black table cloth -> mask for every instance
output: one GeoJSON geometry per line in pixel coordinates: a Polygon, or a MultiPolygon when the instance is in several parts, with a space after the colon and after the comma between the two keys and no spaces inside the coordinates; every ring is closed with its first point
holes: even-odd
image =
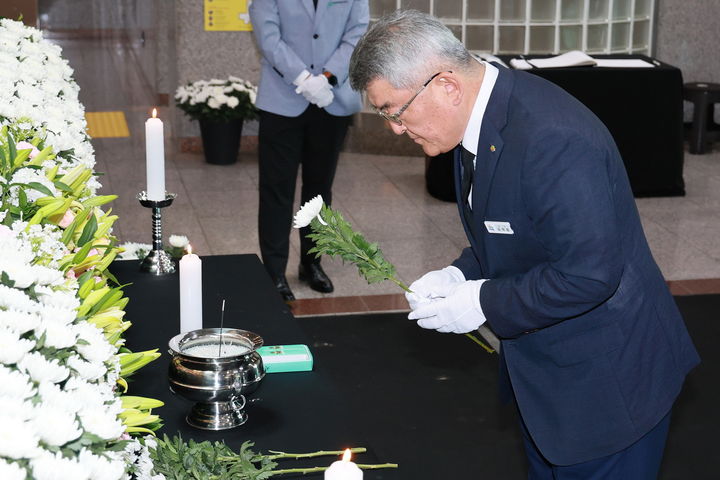
{"type": "MultiPolygon", "coordinates": [[[[634,195],[638,197],[663,196],[681,196],[685,194],[683,175],[684,142],[683,117],[683,83],[681,70],[673,66],[656,61],[658,65],[651,68],[611,68],[591,66],[579,67],[532,69],[526,71],[544,78],[560,86],[583,103],[603,121],[613,136],[624,161],[634,195]]],[[[437,170],[442,169],[452,171],[452,155],[445,154],[429,159],[427,183],[429,193],[441,199],[453,199],[454,186],[446,181],[447,175],[437,175],[437,170]]],[[[641,55],[593,55],[597,58],[611,58],[642,59],[653,64],[654,59],[641,55]]],[[[513,56],[501,56],[507,64],[513,56]]],[[[548,56],[535,55],[525,57],[530,59],[548,56]]]]}
{"type": "MultiPolygon", "coordinates": [[[[133,352],[159,348],[162,356],[131,377],[128,394],[161,399],[166,405],[154,411],[163,418],[164,426],[158,433],[172,435],[179,433],[186,439],[223,441],[237,451],[244,440],[254,441],[256,450],[266,452],[271,449],[297,453],[321,450],[338,450],[353,446],[366,446],[370,451],[353,459],[358,463],[379,463],[368,444],[360,435],[344,399],[322,371],[328,367],[316,364],[313,372],[300,372],[267,374],[257,391],[249,396],[248,422],[234,429],[216,432],[195,429],[186,424],[185,417],[192,406],[191,402],[169,391],[167,374],[170,356],[167,352],[168,339],[179,333],[179,278],[177,273],[161,277],[139,272],[139,261],[122,261],[113,263],[111,270],[121,283],[132,283],[123,290],[130,299],[124,317],[134,325],[125,333],[126,344],[133,352]]],[[[274,288],[257,255],[203,256],[203,324],[204,328],[219,327],[222,299],[226,300],[224,326],[252,331],[262,336],[266,345],[307,344],[307,338],[274,288]]],[[[337,458],[321,457],[306,461],[282,460],[280,468],[328,465],[337,458]]],[[[365,472],[365,479],[402,479],[391,469],[365,472]]],[[[392,462],[392,459],[382,459],[380,463],[392,462]]],[[[307,478],[322,478],[321,474],[307,478]]]]}

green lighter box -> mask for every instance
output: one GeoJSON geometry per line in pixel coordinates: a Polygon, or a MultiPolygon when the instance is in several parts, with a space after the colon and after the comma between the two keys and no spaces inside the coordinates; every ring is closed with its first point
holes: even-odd
{"type": "Polygon", "coordinates": [[[301,344],[289,345],[268,346],[260,347],[257,351],[261,356],[267,373],[297,372],[304,371],[311,371],[313,367],[313,358],[308,346],[301,344]]]}

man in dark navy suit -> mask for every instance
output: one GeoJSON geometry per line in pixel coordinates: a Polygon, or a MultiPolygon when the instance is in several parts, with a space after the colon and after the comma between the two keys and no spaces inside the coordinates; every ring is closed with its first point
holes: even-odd
{"type": "Polygon", "coordinates": [[[368,100],[397,134],[405,133],[432,156],[455,149],[455,173],[458,209],[470,244],[449,267],[426,274],[410,286],[410,317],[421,327],[462,334],[488,326],[500,340],[501,383],[516,402],[520,415],[531,479],[653,479],[657,477],[673,405],[688,372],[700,360],[646,241],[624,166],[610,133],[594,114],[560,88],[536,76],[477,61],[440,21],[421,12],[399,11],[378,20],[359,42],[350,61],[350,85],[367,93],[368,100]]]}

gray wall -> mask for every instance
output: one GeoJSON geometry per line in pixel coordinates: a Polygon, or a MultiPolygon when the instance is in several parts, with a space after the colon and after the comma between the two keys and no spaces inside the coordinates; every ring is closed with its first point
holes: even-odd
{"type": "Polygon", "coordinates": [[[655,55],[659,60],[676,66],[682,70],[684,82],[700,81],[720,83],[720,0],[657,0],[657,13],[655,55]]]}

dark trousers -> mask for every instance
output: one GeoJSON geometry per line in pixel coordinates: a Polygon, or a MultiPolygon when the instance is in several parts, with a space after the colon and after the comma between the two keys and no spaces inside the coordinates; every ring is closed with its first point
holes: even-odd
{"type": "MultiPolygon", "coordinates": [[[[273,279],[285,274],[289,250],[289,238],[294,212],[293,205],[298,169],[302,163],[301,205],[320,194],[327,205],[331,205],[332,195],[331,191],[340,151],[352,117],[336,117],[311,104],[299,117],[288,117],[261,111],[259,123],[259,217],[258,222],[259,242],[263,263],[273,279]]],[[[313,242],[304,237],[310,232],[309,226],[300,230],[301,263],[307,264],[320,261],[307,253],[313,246],[313,242]]]]}
{"type": "Polygon", "coordinates": [[[670,422],[670,412],[654,428],[633,444],[617,453],[578,464],[565,466],[552,465],[541,454],[530,437],[524,424],[521,420],[524,445],[529,464],[528,480],[657,480],[666,441],[670,422]]]}

